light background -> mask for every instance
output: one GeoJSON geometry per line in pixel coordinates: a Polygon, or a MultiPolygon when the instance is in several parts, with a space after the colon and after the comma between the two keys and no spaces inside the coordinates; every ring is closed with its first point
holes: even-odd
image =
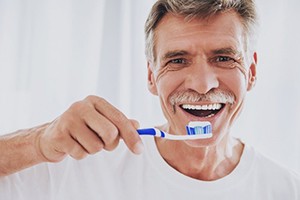
{"type": "MultiPolygon", "coordinates": [[[[147,89],[146,74],[146,63],[144,53],[144,41],[143,28],[146,17],[154,0],[148,0],[0,0],[0,134],[4,134],[15,130],[29,127],[53,120],[72,104],[90,94],[101,96],[105,98],[125,113],[128,117],[138,119],[143,126],[153,126],[164,122],[160,109],[158,99],[150,94],[147,89]]],[[[300,68],[299,64],[300,52],[300,29],[298,20],[300,16],[298,9],[300,5],[299,0],[257,0],[260,16],[260,35],[258,45],[258,78],[256,86],[248,95],[244,110],[231,133],[241,138],[275,160],[300,173],[300,108],[299,104],[300,98],[300,68]]]]}

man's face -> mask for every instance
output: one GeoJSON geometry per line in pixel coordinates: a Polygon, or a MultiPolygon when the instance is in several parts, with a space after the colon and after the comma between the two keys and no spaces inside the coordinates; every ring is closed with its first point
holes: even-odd
{"type": "Polygon", "coordinates": [[[171,14],[167,14],[159,23],[155,32],[155,47],[156,63],[148,63],[148,70],[149,88],[152,93],[159,96],[161,102],[161,106],[168,123],[169,132],[173,134],[186,134],[185,127],[190,121],[208,121],[212,124],[213,132],[213,138],[204,140],[186,141],[189,145],[203,146],[215,144],[221,140],[228,133],[232,123],[241,110],[246,92],[252,87],[251,77],[255,75],[256,53],[247,58],[245,50],[243,26],[235,12],[231,11],[226,13],[220,14],[213,17],[208,20],[194,19],[190,21],[186,21],[183,16],[175,16],[171,14]]]}

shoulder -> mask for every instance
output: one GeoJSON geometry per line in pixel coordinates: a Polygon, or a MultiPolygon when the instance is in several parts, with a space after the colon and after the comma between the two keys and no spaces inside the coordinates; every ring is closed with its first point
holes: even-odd
{"type": "Polygon", "coordinates": [[[258,151],[251,147],[249,147],[250,151],[253,151],[254,156],[253,163],[253,171],[259,179],[262,182],[266,182],[266,184],[278,185],[278,187],[284,185],[284,186],[294,190],[300,192],[300,174],[290,169],[282,164],[275,161],[264,154],[258,151]]]}
{"type": "Polygon", "coordinates": [[[278,162],[266,155],[253,148],[252,147],[252,152],[253,150],[255,156],[254,159],[256,166],[264,170],[270,171],[272,173],[277,173],[287,175],[296,176],[294,177],[299,177],[299,173],[298,175],[295,171],[293,171],[283,164],[282,164],[278,162]]]}

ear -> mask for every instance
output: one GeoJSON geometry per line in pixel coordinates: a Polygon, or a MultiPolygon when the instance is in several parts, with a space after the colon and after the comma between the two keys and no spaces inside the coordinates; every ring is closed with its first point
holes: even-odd
{"type": "Polygon", "coordinates": [[[156,82],[155,82],[153,70],[154,66],[151,66],[151,64],[148,60],[147,64],[148,72],[148,88],[150,92],[154,95],[158,95],[157,91],[156,82]]]}
{"type": "Polygon", "coordinates": [[[257,77],[256,74],[257,58],[257,53],[255,52],[254,51],[251,64],[249,69],[248,76],[248,84],[247,91],[249,91],[255,86],[257,77]]]}

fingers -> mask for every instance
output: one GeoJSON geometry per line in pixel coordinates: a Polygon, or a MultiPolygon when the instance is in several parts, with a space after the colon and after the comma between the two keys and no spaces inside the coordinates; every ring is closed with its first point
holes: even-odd
{"type": "Polygon", "coordinates": [[[137,129],[140,127],[139,122],[133,119],[130,119],[131,122],[134,128],[137,129]]]}
{"type": "Polygon", "coordinates": [[[138,125],[137,121],[133,120],[129,120],[123,113],[118,110],[105,100],[101,98],[93,97],[90,100],[92,101],[97,111],[107,118],[117,129],[120,136],[128,147],[133,153],[138,154],[142,153],[143,149],[143,145],[140,137],[136,131],[136,127],[138,127],[138,125]]]}
{"type": "MultiPolygon", "coordinates": [[[[112,124],[109,120],[94,110],[91,110],[85,117],[84,115],[84,120],[87,125],[94,133],[94,137],[101,138],[102,143],[104,147],[104,149],[110,151],[116,148],[119,142],[120,137],[119,134],[117,127],[112,124]]],[[[92,139],[90,138],[85,138],[88,139],[92,139]]],[[[96,139],[97,138],[93,139],[96,140],[96,139]]]]}
{"type": "Polygon", "coordinates": [[[75,141],[89,154],[94,154],[100,151],[104,148],[104,144],[102,140],[97,136],[98,135],[86,126],[84,125],[80,126],[78,125],[74,125],[73,127],[74,129],[70,134],[75,141]]]}
{"type": "Polygon", "coordinates": [[[57,162],[61,160],[67,154],[76,159],[81,159],[85,157],[89,154],[94,154],[104,149],[109,151],[113,150],[118,146],[120,138],[122,138],[127,146],[133,153],[140,154],[143,150],[143,145],[141,139],[136,130],[140,126],[136,120],[130,120],[122,113],[102,98],[90,96],[83,100],[75,103],[63,114],[48,126],[40,138],[39,145],[40,152],[48,161],[57,162]]]}
{"type": "Polygon", "coordinates": [[[69,155],[75,159],[79,160],[85,158],[88,154],[88,153],[85,148],[84,148],[77,142],[73,138],[69,138],[69,139],[70,140],[66,141],[66,145],[62,148],[63,151],[68,152],[69,155]]]}
{"type": "Polygon", "coordinates": [[[77,141],[70,133],[67,129],[63,129],[66,127],[65,124],[62,126],[63,117],[59,117],[59,118],[52,122],[53,123],[48,124],[44,131],[40,134],[38,136],[37,148],[40,154],[44,157],[45,161],[52,162],[58,162],[62,160],[66,155],[69,155],[76,159],[81,159],[87,156],[87,152],[77,141]]]}

